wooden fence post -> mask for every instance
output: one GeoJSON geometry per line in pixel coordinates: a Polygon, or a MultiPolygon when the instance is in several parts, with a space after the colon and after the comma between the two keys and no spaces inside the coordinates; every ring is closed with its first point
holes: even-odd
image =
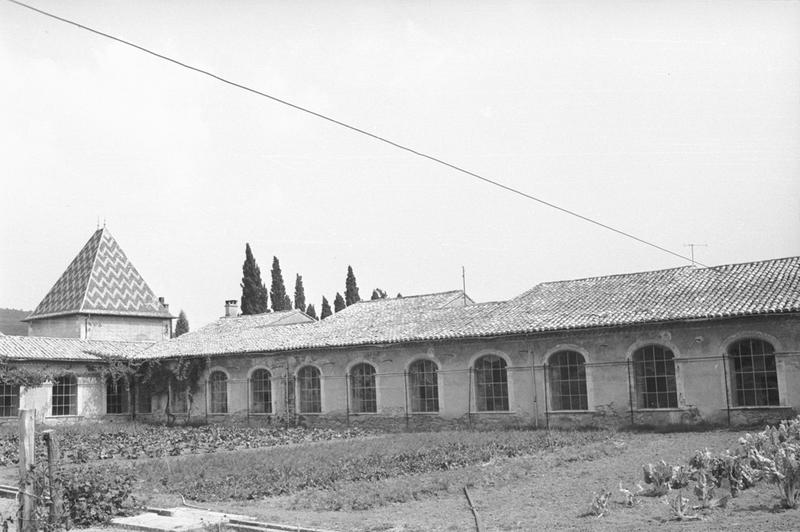
{"type": "Polygon", "coordinates": [[[45,430],[42,435],[47,447],[48,470],[50,503],[50,523],[59,528],[62,521],[63,503],[63,489],[61,479],[59,475],[59,448],[57,439],[54,431],[50,430],[45,430]]]}
{"type": "Polygon", "coordinates": [[[35,463],[35,437],[34,410],[22,408],[19,412],[19,459],[21,510],[17,529],[21,532],[35,532],[36,528],[33,518],[34,513],[33,482],[30,473],[35,463]]]}

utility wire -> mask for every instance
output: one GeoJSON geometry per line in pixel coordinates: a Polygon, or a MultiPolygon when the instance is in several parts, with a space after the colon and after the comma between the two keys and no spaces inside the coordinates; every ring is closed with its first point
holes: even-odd
{"type": "Polygon", "coordinates": [[[9,2],[51,18],[128,46],[168,62],[215,79],[223,83],[257,95],[361,134],[399,149],[429,160],[486,183],[523,197],[582,220],[608,230],[689,262],[708,268],[706,265],[674,251],[566,208],[542,199],[515,188],[496,181],[434,156],[417,150],[376,134],[299,105],[225,78],[206,70],[182,62],[131,42],[37,8],[16,0],[6,0],[9,2]]]}

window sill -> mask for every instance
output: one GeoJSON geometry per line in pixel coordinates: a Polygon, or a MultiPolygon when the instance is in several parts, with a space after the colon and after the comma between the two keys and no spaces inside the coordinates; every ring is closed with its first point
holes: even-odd
{"type": "Polygon", "coordinates": [[[408,414],[412,416],[416,416],[419,415],[424,416],[428,416],[432,415],[435,416],[440,414],[440,411],[430,411],[426,412],[409,412],[408,414]]]}
{"type": "Polygon", "coordinates": [[[51,415],[53,414],[45,416],[45,418],[57,418],[59,419],[72,418],[79,419],[84,417],[80,415],[69,415],[71,414],[63,415],[51,415]]]}
{"type": "Polygon", "coordinates": [[[773,410],[792,409],[792,406],[778,405],[765,405],[763,406],[731,406],[729,410],[773,410]]]}
{"type": "Polygon", "coordinates": [[[297,412],[296,415],[311,416],[318,416],[325,415],[325,412],[297,412]]]}
{"type": "Polygon", "coordinates": [[[546,412],[549,414],[593,414],[597,412],[594,410],[584,409],[586,410],[552,410],[546,412]]]}
{"type": "Polygon", "coordinates": [[[351,412],[353,411],[349,412],[349,415],[354,416],[375,416],[380,414],[380,412],[351,412]]]}
{"type": "Polygon", "coordinates": [[[685,412],[689,410],[688,408],[672,407],[666,408],[633,408],[634,412],[685,412]]]}
{"type": "Polygon", "coordinates": [[[489,410],[485,411],[473,411],[469,413],[472,414],[512,414],[515,413],[508,410],[496,411],[492,410],[489,410]]]}
{"type": "Polygon", "coordinates": [[[250,416],[271,416],[274,414],[271,412],[252,412],[252,411],[248,413],[250,416]]]}
{"type": "Polygon", "coordinates": [[[126,416],[126,417],[131,415],[130,412],[126,412],[122,413],[107,413],[103,414],[106,416],[110,416],[119,417],[126,416]]]}

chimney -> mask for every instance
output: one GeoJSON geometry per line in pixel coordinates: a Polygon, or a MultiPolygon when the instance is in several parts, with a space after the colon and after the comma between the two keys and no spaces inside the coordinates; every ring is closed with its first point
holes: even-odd
{"type": "Polygon", "coordinates": [[[238,317],[238,309],[237,300],[225,300],[225,313],[224,317],[228,318],[231,317],[238,317]]]}
{"type": "Polygon", "coordinates": [[[158,297],[158,300],[161,306],[164,310],[168,312],[169,310],[169,304],[165,303],[165,299],[162,295],[162,297],[158,297]]]}

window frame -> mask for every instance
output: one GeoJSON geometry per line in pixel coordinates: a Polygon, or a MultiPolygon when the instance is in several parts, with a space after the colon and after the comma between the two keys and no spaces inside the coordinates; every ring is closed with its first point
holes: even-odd
{"type": "Polygon", "coordinates": [[[561,411],[584,412],[589,411],[588,382],[586,355],[575,349],[564,348],[551,353],[547,358],[548,383],[550,397],[551,411],[557,412],[561,411]],[[565,356],[567,357],[567,361],[555,360],[565,356]],[[579,360],[570,360],[575,354],[579,360]],[[565,397],[568,407],[564,409],[565,397]],[[567,393],[562,393],[566,384],[567,393]]]}
{"type": "Polygon", "coordinates": [[[257,415],[268,415],[273,414],[272,395],[272,372],[268,369],[263,367],[253,368],[248,378],[248,382],[250,407],[250,413],[257,415]],[[256,401],[256,393],[262,394],[262,401],[256,401]],[[257,375],[262,375],[264,372],[267,378],[256,378],[257,375]],[[258,390],[257,383],[266,388],[258,390]],[[263,405],[262,409],[255,408],[258,404],[263,405]]]}
{"type": "Polygon", "coordinates": [[[207,381],[209,414],[216,415],[223,415],[229,413],[228,383],[230,379],[228,375],[224,370],[218,369],[213,369],[209,372],[207,381]]]}
{"type": "Polygon", "coordinates": [[[21,394],[21,388],[19,384],[10,384],[0,381],[0,418],[14,418],[19,416],[19,410],[21,394]]]}
{"type": "Polygon", "coordinates": [[[126,415],[130,414],[130,387],[128,381],[123,376],[115,379],[109,374],[105,380],[105,415],[126,415]],[[113,405],[119,405],[119,411],[112,412],[109,408],[113,405]],[[112,398],[115,398],[112,402],[112,398]]]}
{"type": "Polygon", "coordinates": [[[298,368],[295,374],[296,409],[298,414],[307,415],[319,414],[323,413],[322,388],[322,372],[318,367],[310,364],[306,364],[298,368]],[[313,407],[310,409],[305,408],[309,405],[313,407]]]}
{"type": "Polygon", "coordinates": [[[409,398],[409,405],[410,413],[417,414],[435,414],[440,412],[441,408],[439,389],[439,364],[433,360],[426,358],[421,358],[412,361],[409,365],[407,371],[409,398]],[[416,370],[416,366],[430,366],[420,371],[416,370]],[[426,382],[420,382],[416,380],[420,375],[426,382]],[[426,405],[424,408],[419,408],[419,404],[426,405]],[[423,390],[423,393],[418,395],[419,390],[423,390]],[[428,406],[433,404],[433,408],[428,406]],[[431,365],[432,371],[429,370],[431,365]]]}
{"type": "Polygon", "coordinates": [[[378,400],[377,371],[376,367],[366,361],[362,361],[354,364],[348,369],[347,373],[349,404],[349,411],[353,414],[374,414],[378,412],[378,400]]]}
{"type": "Polygon", "coordinates": [[[77,378],[74,374],[69,373],[53,378],[51,390],[51,417],[66,417],[78,415],[78,382],[77,378]],[[65,388],[67,392],[74,389],[74,393],[55,393],[59,390],[65,388]],[[56,397],[61,399],[57,404],[56,397]],[[68,378],[70,382],[62,382],[68,378]],[[57,408],[63,409],[57,413],[57,408]],[[66,412],[62,411],[66,406],[66,412]],[[66,403],[62,400],[66,398],[66,403]]]}
{"type": "Polygon", "coordinates": [[[475,410],[480,413],[489,412],[510,412],[510,381],[508,373],[509,364],[506,358],[496,353],[485,353],[475,359],[470,368],[473,374],[474,396],[475,410]],[[478,366],[484,364],[487,360],[492,360],[488,368],[478,366]],[[491,395],[485,393],[486,389],[491,387],[491,395]],[[499,367],[493,367],[496,361],[499,367]],[[487,376],[491,376],[491,380],[486,380],[487,376]],[[498,381],[495,377],[501,377],[498,381]]]}
{"type": "Polygon", "coordinates": [[[781,389],[775,344],[769,340],[755,336],[744,336],[728,343],[725,350],[725,354],[730,363],[731,398],[735,408],[764,408],[781,407],[781,389]],[[746,372],[742,369],[742,362],[749,358],[750,365],[746,372]],[[747,342],[750,353],[742,353],[741,347],[747,342]],[[750,377],[751,386],[747,388],[743,387],[746,377],[750,377]],[[759,346],[762,352],[758,353],[753,352],[754,344],[759,346]],[[766,403],[758,400],[766,393],[766,403]],[[761,360],[761,368],[757,368],[757,360],[761,360]],[[769,380],[773,381],[774,386],[769,386],[769,380]],[[764,386],[759,386],[759,381],[763,382],[764,386]],[[736,348],[738,353],[731,352],[736,348]],[[748,392],[752,399],[748,400],[748,392]],[[773,394],[774,400],[769,396],[773,394]]]}
{"type": "Polygon", "coordinates": [[[633,384],[637,410],[679,410],[677,369],[675,351],[670,347],[659,343],[651,342],[637,347],[631,354],[630,360],[633,367],[633,384]]]}

